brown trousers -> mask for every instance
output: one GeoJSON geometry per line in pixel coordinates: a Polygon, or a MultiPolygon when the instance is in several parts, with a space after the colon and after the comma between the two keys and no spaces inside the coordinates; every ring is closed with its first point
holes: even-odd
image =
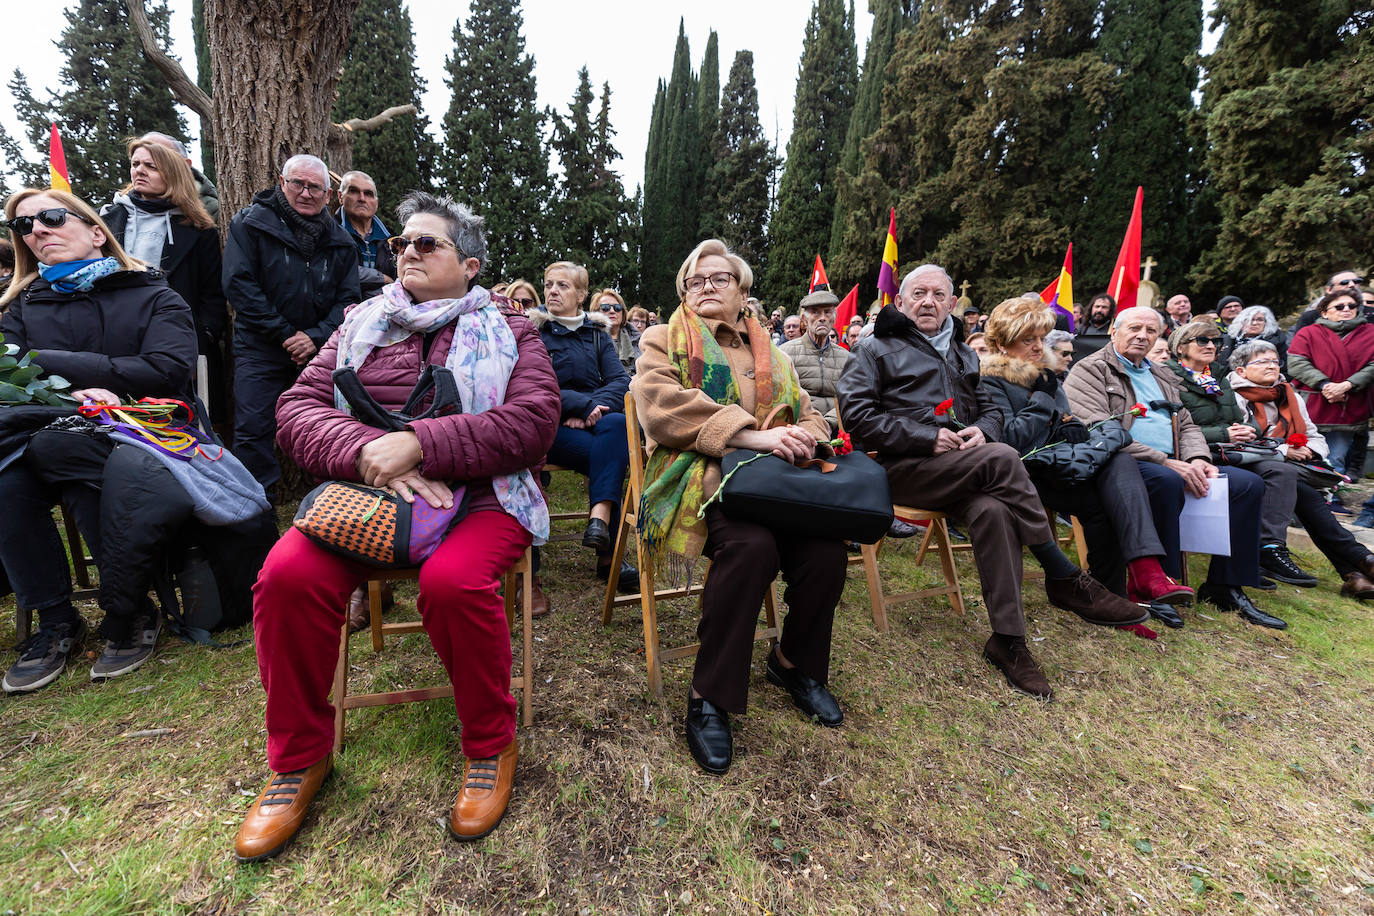
{"type": "Polygon", "coordinates": [[[714,505],[705,514],[708,536],[702,553],[713,561],[702,594],[702,616],[697,629],[700,642],[692,683],[700,695],[730,713],[743,713],[746,708],[753,638],[765,592],[781,569],[786,583],[784,598],[788,608],[779,642],[783,656],[805,674],[823,684],[827,684],[833,616],[846,580],[847,555],[843,540],[796,537],[761,524],[729,519],[714,505]]]}
{"type": "Polygon", "coordinates": [[[900,459],[885,464],[894,503],[943,512],[968,531],[992,629],[1003,635],[1024,636],[1025,625],[1022,601],[1022,546],[1050,542],[1053,538],[1043,505],[1015,449],[1003,443],[988,443],[966,451],[952,451],[929,457],[900,459]]]}

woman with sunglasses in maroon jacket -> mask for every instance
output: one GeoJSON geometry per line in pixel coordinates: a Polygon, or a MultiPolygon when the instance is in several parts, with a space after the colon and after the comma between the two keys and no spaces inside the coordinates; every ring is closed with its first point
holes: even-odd
{"type": "MultiPolygon", "coordinates": [[[[191,310],[158,273],[127,254],[91,206],[68,192],[25,188],[10,197],[4,211],[15,247],[15,273],[0,302],[0,332],[16,360],[33,350],[32,363],[71,382],[76,403],[116,404],[144,397],[186,397],[197,350],[191,310]]],[[[68,506],[100,565],[105,649],[90,672],[97,681],[131,672],[150,657],[161,620],[146,599],[148,570],[106,569],[101,544],[100,516],[122,492],[101,493],[100,485],[109,460],[138,462],[132,446],[113,449],[108,441],[76,433],[39,432],[22,452],[0,456],[0,503],[6,507],[0,526],[0,559],[21,607],[37,612],[39,630],[20,647],[20,656],[3,677],[6,693],[31,692],[55,681],[81,648],[88,627],[74,605],[66,553],[50,514],[59,500],[68,506]],[[131,572],[142,586],[114,590],[117,579],[130,584],[131,572]]]]}

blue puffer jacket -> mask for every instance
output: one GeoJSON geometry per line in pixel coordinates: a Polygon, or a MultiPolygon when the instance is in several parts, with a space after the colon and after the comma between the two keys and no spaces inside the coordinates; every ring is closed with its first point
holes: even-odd
{"type": "Polygon", "coordinates": [[[526,313],[538,328],[558,378],[562,402],[561,420],[571,418],[584,419],[596,407],[603,406],[610,412],[623,412],[625,396],[629,386],[629,377],[618,358],[614,344],[609,335],[609,320],[601,313],[585,313],[582,325],[571,331],[541,308],[526,313]]]}

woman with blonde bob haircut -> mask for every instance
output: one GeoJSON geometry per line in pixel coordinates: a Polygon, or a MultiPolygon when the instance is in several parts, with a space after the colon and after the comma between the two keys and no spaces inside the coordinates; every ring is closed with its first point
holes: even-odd
{"type": "MultiPolygon", "coordinates": [[[[1193,591],[1166,576],[1159,561],[1165,552],[1153,524],[1147,492],[1134,459],[1120,450],[1099,469],[1090,486],[1072,486],[1026,465],[1044,505],[1058,512],[1079,517],[1086,535],[1090,574],[1120,596],[1151,605],[1154,615],[1170,626],[1183,625],[1175,611],[1157,604],[1188,601],[1193,591]]],[[[1072,418],[1068,399],[1056,374],[1054,356],[1044,345],[1044,338],[1055,326],[1055,316],[1042,302],[1022,297],[1001,302],[989,315],[984,331],[991,353],[982,359],[980,372],[985,388],[1004,416],[1003,440],[1024,455],[1054,442],[1084,442],[1089,434],[1082,423],[1072,418]]]]}
{"type": "Polygon", "coordinates": [[[533,284],[526,280],[518,279],[510,282],[505,290],[504,294],[521,313],[527,313],[542,306],[538,292],[533,284]]]}
{"type": "Polygon", "coordinates": [[[588,477],[589,518],[581,543],[597,553],[596,573],[603,581],[615,574],[619,590],[633,591],[638,588],[638,570],[624,562],[618,570],[611,570],[612,524],[616,523],[629,463],[625,425],[624,400],[630,380],[616,352],[607,315],[597,310],[583,311],[588,291],[588,273],[583,265],[560,260],[546,267],[544,285],[545,309],[528,313],[538,328],[558,377],[562,406],[559,429],[548,456],[550,462],[573,469],[588,477]]]}
{"type": "Polygon", "coordinates": [[[228,325],[228,309],[222,286],[222,260],[219,234],[214,221],[201,202],[193,174],[187,161],[170,148],[145,137],[129,140],[130,181],[99,214],[128,253],[165,273],[168,285],[190,306],[197,334],[198,354],[206,359],[210,382],[210,390],[201,392],[215,409],[216,420],[228,420],[225,368],[221,342],[228,325]]]}
{"type": "Polygon", "coordinates": [[[801,537],[778,527],[727,518],[711,500],[721,485],[720,460],[727,450],[743,449],[773,454],[793,463],[829,454],[829,427],[800,385],[790,362],[744,302],[754,277],[748,265],[717,239],[702,242],[687,258],[675,277],[681,303],[666,324],[649,327],[641,337],[643,352],[631,387],[649,450],[640,518],[641,532],[653,556],[689,563],[704,554],[712,563],[702,596],[698,652],[687,705],[686,740],[694,759],[707,773],[724,774],[733,760],[729,715],[746,711],[753,634],[761,602],[780,569],[786,579],[788,612],[779,644],[767,655],[767,680],[785,689],[803,713],[831,727],[843,721],[842,709],[827,688],[833,615],[845,582],[846,550],[842,540],[801,537]],[[791,408],[791,423],[762,429],[774,407],[791,408]]]}
{"type": "MultiPolygon", "coordinates": [[[[48,198],[67,213],[99,231],[102,240],[95,243],[100,253],[117,261],[121,269],[129,271],[145,270],[147,265],[129,255],[94,209],[82,199],[69,192],[53,189],[28,188],[17,192],[10,197],[5,208],[6,223],[13,220],[21,204],[25,201],[40,196],[48,198]]],[[[15,264],[11,282],[0,302],[0,307],[6,306],[20,295],[28,284],[39,276],[40,263],[23,236],[12,228],[11,237],[14,242],[15,264]]]]}

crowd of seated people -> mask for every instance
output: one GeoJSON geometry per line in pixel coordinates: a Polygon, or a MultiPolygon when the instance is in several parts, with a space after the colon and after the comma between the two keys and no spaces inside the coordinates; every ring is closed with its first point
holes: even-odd
{"type": "MultiPolygon", "coordinates": [[[[629,593],[640,588],[636,568],[610,565],[629,464],[624,398],[633,396],[647,449],[641,524],[652,524],[654,557],[709,561],[682,734],[691,756],[706,773],[725,774],[734,759],[730,717],[746,711],[755,620],[766,591],[781,573],[789,611],[763,668],[806,717],[831,728],[844,723],[842,692],[831,687],[830,638],[847,571],[845,543],[727,517],[713,501],[726,452],[747,448],[797,463],[828,455],[841,430],[885,468],[894,501],[943,511],[968,535],[991,630],[981,654],[1017,690],[1047,700],[1055,691],[1027,644],[1022,549],[1041,566],[1048,603],[1089,623],[1154,637],[1145,620],[1183,626],[1182,606],[1196,598],[1264,627],[1287,627],[1248,594],[1281,582],[1311,589],[1320,582],[1287,550],[1288,519],[1296,517],[1339,577],[1343,596],[1374,600],[1374,556],[1336,519],[1325,472],[1355,474],[1374,399],[1374,337],[1357,283],[1333,277],[1312,318],[1290,341],[1269,309],[1225,297],[1211,320],[1193,319],[1186,296],[1170,298],[1169,315],[1095,295],[1077,335],[1055,330],[1056,316],[1032,295],[957,316],[952,279],[938,264],[908,271],[892,304],[836,330],[834,295],[811,293],[796,314],[765,314],[752,293],[752,267],[720,240],[705,240],[682,261],[666,321],[607,286],[593,294],[586,266],[558,259],[538,284],[512,277],[497,295],[483,287],[488,245],[482,217],[455,200],[414,191],[398,208],[399,234],[386,239],[371,178],[354,172],[340,214],[327,210],[332,178],[319,160],[300,155],[231,222],[229,255],[221,260],[198,177],[164,143],[146,137],[129,144],[132,181],[103,212],[60,190],[21,190],[5,204],[16,264],[0,302],[0,331],[95,411],[148,396],[193,401],[196,358],[218,354],[232,335],[244,360],[211,384],[239,395],[236,413],[263,512],[283,501],[272,442],[310,477],[387,488],[407,502],[460,511],[433,554],[419,566],[418,612],[453,686],[465,770],[447,827],[461,841],[495,830],[511,798],[518,755],[509,630],[497,590],[502,571],[550,534],[540,470],[551,462],[587,477],[587,516],[580,542],[596,554],[595,574],[629,593]],[[1230,553],[1214,556],[1196,593],[1182,583],[1181,510],[1226,480],[1230,553]],[[334,371],[351,371],[382,411],[399,411],[422,379],[442,368],[454,378],[461,409],[413,420],[391,433],[356,417],[334,371]],[[1125,430],[1118,448],[1073,484],[1027,458],[1057,444],[1083,443],[1108,421],[1125,430]],[[1088,537],[1088,569],[1080,569],[1058,547],[1053,515],[1077,516],[1088,537]],[[792,422],[765,430],[764,417],[786,404],[792,422]],[[247,317],[227,335],[227,306],[247,317]],[[359,271],[379,274],[363,296],[359,271]],[[1240,454],[1270,442],[1272,455],[1240,454]]],[[[22,447],[0,456],[0,487],[10,509],[0,531],[0,563],[18,604],[37,613],[39,625],[3,678],[5,692],[31,692],[58,680],[87,635],[51,510],[65,503],[93,551],[101,575],[102,647],[90,676],[97,681],[132,673],[158,642],[161,614],[148,598],[153,569],[118,561],[172,542],[199,513],[187,486],[142,452],[81,424],[21,430],[22,447]]],[[[288,527],[262,565],[252,596],[256,653],[265,695],[267,783],[244,817],[234,850],[241,862],[273,857],[290,845],[333,764],[331,687],[341,629],[370,569],[288,527]]]]}

